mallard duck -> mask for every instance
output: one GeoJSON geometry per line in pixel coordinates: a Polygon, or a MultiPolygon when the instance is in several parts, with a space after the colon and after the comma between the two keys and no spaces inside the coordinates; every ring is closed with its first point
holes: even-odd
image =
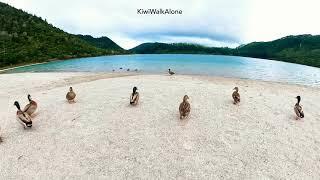
{"type": "Polygon", "coordinates": [[[37,103],[31,99],[31,95],[29,93],[27,97],[29,101],[29,104],[26,105],[23,111],[24,112],[29,113],[27,114],[31,116],[31,114],[32,114],[36,111],[37,107],[37,103]]]}
{"type": "Polygon", "coordinates": [[[302,109],[302,106],[300,105],[301,97],[299,96],[295,97],[297,98],[297,102],[294,107],[294,110],[297,116],[296,120],[297,118],[297,120],[301,118],[304,118],[304,113],[302,109]]]}
{"type": "Polygon", "coordinates": [[[74,100],[76,96],[76,93],[74,92],[72,86],[71,88],[70,86],[69,91],[66,95],[66,100],[67,98],[68,102],[72,102],[70,101],[76,102],[74,100]]]}
{"type": "MultiPolygon", "coordinates": [[[[3,141],[1,134],[0,135],[0,143],[4,142],[3,141]]],[[[0,129],[1,131],[1,127],[0,129]]]]}
{"type": "Polygon", "coordinates": [[[232,93],[232,97],[234,101],[234,104],[236,104],[240,102],[240,95],[238,91],[238,87],[236,87],[232,90],[236,90],[232,93]]]}
{"type": "Polygon", "coordinates": [[[190,103],[188,101],[189,98],[186,94],[183,98],[183,102],[180,104],[179,109],[180,115],[180,119],[181,119],[188,116],[190,112],[190,103]]]}
{"type": "Polygon", "coordinates": [[[176,74],[172,71],[170,70],[172,69],[168,69],[168,73],[171,75],[172,75],[176,74]]]}
{"type": "Polygon", "coordinates": [[[24,126],[24,128],[28,127],[31,128],[32,126],[32,122],[31,118],[28,114],[28,113],[21,111],[19,103],[16,101],[15,100],[14,104],[17,108],[18,109],[16,113],[16,118],[18,122],[24,126]]]}
{"type": "Polygon", "coordinates": [[[139,99],[139,92],[136,91],[138,90],[136,86],[135,88],[134,86],[132,94],[130,96],[130,104],[132,105],[136,105],[138,103],[139,99]]]}

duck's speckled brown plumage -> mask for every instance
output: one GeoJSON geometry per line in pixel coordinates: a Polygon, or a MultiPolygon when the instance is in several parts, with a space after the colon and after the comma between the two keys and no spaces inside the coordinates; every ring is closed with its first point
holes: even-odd
{"type": "Polygon", "coordinates": [[[297,115],[297,119],[304,118],[304,113],[302,109],[302,106],[300,105],[301,97],[299,96],[295,97],[297,98],[298,102],[295,104],[294,109],[295,114],[297,115]]]}
{"type": "Polygon", "coordinates": [[[186,94],[183,98],[183,102],[180,104],[179,109],[180,115],[180,119],[184,118],[188,116],[190,112],[190,103],[188,101],[189,98],[186,94]]]}
{"type": "Polygon", "coordinates": [[[74,101],[75,97],[76,97],[76,93],[74,92],[72,87],[70,87],[69,91],[66,95],[66,99],[70,102],[70,101],[74,101]]]}
{"type": "Polygon", "coordinates": [[[19,103],[16,101],[14,104],[17,108],[18,109],[16,113],[16,120],[21,124],[25,127],[24,128],[28,127],[32,127],[32,122],[31,118],[28,113],[21,111],[19,103]]]}
{"type": "Polygon", "coordinates": [[[234,90],[236,90],[232,93],[232,97],[234,101],[234,104],[236,104],[240,102],[240,95],[238,91],[238,87],[235,87],[234,90]]]}
{"type": "Polygon", "coordinates": [[[135,87],[134,86],[132,94],[130,96],[130,104],[133,105],[137,105],[139,100],[139,92],[136,91],[139,90],[135,87]]]}
{"type": "Polygon", "coordinates": [[[31,115],[35,112],[37,108],[37,104],[36,102],[32,100],[30,95],[28,95],[29,104],[26,105],[23,111],[24,112],[25,112],[29,115],[31,115]]]}

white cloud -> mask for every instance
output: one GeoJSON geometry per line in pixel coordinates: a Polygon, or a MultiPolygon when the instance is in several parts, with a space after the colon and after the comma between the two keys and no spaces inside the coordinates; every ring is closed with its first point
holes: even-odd
{"type": "Polygon", "coordinates": [[[256,40],[270,40],[291,34],[302,34],[306,33],[319,34],[320,30],[320,24],[316,23],[319,16],[316,9],[320,4],[317,0],[247,0],[155,0],[92,0],[90,1],[80,0],[2,0],[12,5],[47,19],[47,21],[64,30],[71,33],[89,34],[96,37],[101,36],[108,36],[124,48],[130,48],[144,42],[186,42],[199,43],[211,46],[234,46],[256,40]],[[161,8],[182,9],[183,15],[138,15],[136,10],[140,8],[161,8]]]}

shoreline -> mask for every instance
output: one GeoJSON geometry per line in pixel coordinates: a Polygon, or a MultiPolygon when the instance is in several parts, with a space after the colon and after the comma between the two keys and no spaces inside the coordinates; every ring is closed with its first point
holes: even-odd
{"type": "MultiPolygon", "coordinates": [[[[45,61],[47,62],[35,63],[27,64],[23,65],[19,65],[15,66],[2,69],[0,69],[0,74],[4,74],[5,72],[6,71],[16,69],[18,68],[31,66],[36,65],[43,64],[51,62],[54,62],[52,61],[45,61]]],[[[58,60],[53,60],[56,61],[60,61],[58,60]]]]}
{"type": "MultiPolygon", "coordinates": [[[[167,74],[163,73],[164,74],[158,73],[134,72],[130,71],[130,72],[125,71],[121,72],[29,72],[9,73],[2,73],[0,69],[0,76],[3,75],[25,74],[74,74],[95,75],[107,76],[112,75],[113,78],[125,76],[137,76],[142,75],[153,76],[151,75],[167,76],[167,74]]],[[[292,86],[296,86],[305,88],[320,89],[320,86],[314,85],[310,85],[298,84],[287,82],[273,81],[261,80],[245,78],[230,77],[216,76],[207,75],[193,74],[177,74],[171,77],[177,76],[180,76],[191,77],[210,80],[218,79],[223,80],[243,81],[267,83],[283,85],[292,86]]]]}

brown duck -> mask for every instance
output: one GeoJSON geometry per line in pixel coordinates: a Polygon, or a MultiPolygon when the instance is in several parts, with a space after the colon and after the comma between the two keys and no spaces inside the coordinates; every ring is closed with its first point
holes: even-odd
{"type": "Polygon", "coordinates": [[[179,109],[180,115],[180,119],[182,119],[188,116],[190,112],[190,103],[188,101],[189,98],[186,94],[183,98],[183,102],[180,104],[179,109]]]}
{"type": "Polygon", "coordinates": [[[139,92],[136,91],[138,90],[136,86],[135,88],[134,86],[132,94],[130,96],[130,104],[133,105],[137,105],[137,104],[139,100],[139,92]]]}
{"type": "Polygon", "coordinates": [[[294,107],[294,110],[297,116],[296,119],[299,120],[300,118],[304,118],[304,113],[302,109],[302,106],[300,105],[301,97],[299,96],[295,97],[297,98],[297,102],[294,107]]]}
{"type": "Polygon", "coordinates": [[[24,128],[28,127],[31,128],[32,126],[32,122],[31,118],[28,114],[28,113],[21,111],[19,103],[16,101],[15,100],[14,104],[17,108],[16,116],[16,120],[22,125],[23,125],[24,128]]]}
{"type": "Polygon", "coordinates": [[[67,98],[68,102],[72,102],[70,101],[76,102],[74,100],[76,96],[76,93],[74,92],[72,86],[71,88],[70,86],[69,91],[66,95],[66,100],[67,98]]]}
{"type": "Polygon", "coordinates": [[[24,112],[25,112],[29,115],[31,116],[36,110],[37,108],[37,104],[33,99],[32,101],[31,96],[29,93],[27,97],[28,98],[29,104],[26,105],[23,111],[24,112]]]}
{"type": "Polygon", "coordinates": [[[232,90],[236,90],[232,93],[232,97],[234,101],[234,104],[236,104],[240,102],[240,95],[238,91],[238,87],[236,87],[232,90]]]}

